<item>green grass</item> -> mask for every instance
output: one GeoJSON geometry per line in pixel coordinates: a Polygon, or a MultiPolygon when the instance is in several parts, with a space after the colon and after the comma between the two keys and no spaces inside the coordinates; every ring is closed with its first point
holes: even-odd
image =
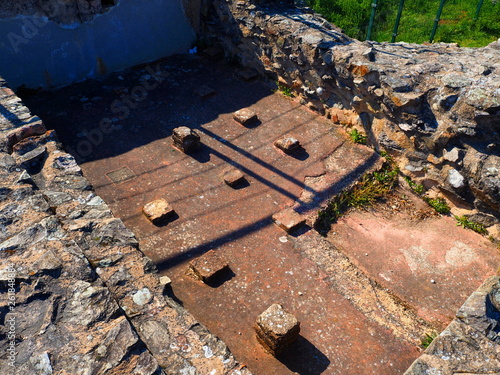
{"type": "Polygon", "coordinates": [[[413,192],[422,197],[423,200],[429,205],[437,212],[441,214],[447,214],[450,212],[450,208],[446,202],[446,200],[442,198],[431,198],[422,196],[425,191],[425,187],[421,184],[416,183],[408,176],[403,176],[404,180],[406,181],[413,192]]]}
{"type": "Polygon", "coordinates": [[[430,334],[428,333],[426,333],[424,337],[421,338],[421,344],[423,348],[427,348],[433,341],[437,336],[437,333],[434,332],[430,334]]]}
{"type": "Polygon", "coordinates": [[[443,198],[433,198],[423,197],[424,201],[432,207],[437,212],[441,214],[446,214],[450,213],[450,208],[446,202],[443,198]]]}
{"type": "Polygon", "coordinates": [[[361,133],[355,128],[353,128],[348,134],[352,142],[359,144],[366,144],[367,142],[367,136],[366,136],[361,133]]]}
{"type": "Polygon", "coordinates": [[[399,170],[391,158],[387,158],[386,162],[380,170],[375,172],[366,174],[350,188],[343,191],[330,200],[326,208],[318,213],[318,219],[315,225],[316,230],[320,233],[325,234],[329,231],[332,224],[350,208],[360,208],[369,206],[389,194],[397,184],[399,170]]]}
{"type": "Polygon", "coordinates": [[[454,217],[457,222],[457,226],[462,226],[463,228],[467,228],[472,230],[480,234],[484,235],[488,234],[488,232],[484,226],[483,224],[478,223],[471,221],[465,216],[454,216],[454,217]]]}
{"type": "Polygon", "coordinates": [[[282,94],[288,97],[294,97],[292,90],[290,87],[283,85],[277,82],[277,91],[281,92],[282,94]]]}
{"type": "Polygon", "coordinates": [[[416,183],[409,177],[407,176],[404,176],[404,179],[408,184],[412,191],[416,193],[418,195],[422,195],[425,191],[424,185],[416,183]]]}
{"type": "MultiPolygon", "coordinates": [[[[457,43],[462,46],[477,47],[486,45],[500,38],[500,0],[484,0],[478,20],[474,23],[474,18],[478,0],[446,0],[434,41],[435,42],[457,43]]],[[[360,40],[365,40],[373,0],[308,0],[310,6],[318,12],[323,14],[328,20],[340,27],[350,36],[360,40]]],[[[407,0],[404,5],[403,11],[396,41],[403,41],[413,43],[419,43],[428,42],[440,0],[407,0]]],[[[379,0],[372,35],[372,39],[379,42],[391,40],[394,25],[398,8],[399,0],[379,0]]]]}

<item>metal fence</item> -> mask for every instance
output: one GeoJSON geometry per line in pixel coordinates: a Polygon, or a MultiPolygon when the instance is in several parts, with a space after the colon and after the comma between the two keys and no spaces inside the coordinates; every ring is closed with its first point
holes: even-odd
{"type": "MultiPolygon", "coordinates": [[[[372,0],[371,5],[371,9],[369,21],[366,36],[367,41],[372,39],[372,33],[374,26],[378,7],[388,0],[372,0]]],[[[433,42],[440,22],[443,10],[445,7],[446,0],[439,0],[439,4],[436,10],[436,16],[433,22],[432,28],[430,32],[429,43],[433,42]]],[[[399,0],[396,17],[391,38],[391,42],[394,43],[398,35],[399,25],[404,14],[405,0],[399,0]]],[[[474,15],[471,21],[474,23],[479,19],[484,2],[484,0],[478,0],[477,3],[474,15]]],[[[469,7],[474,0],[466,0],[465,3],[469,7]]],[[[489,0],[494,4],[498,3],[500,0],[489,0]]],[[[455,1],[453,5],[457,5],[457,1],[455,1]]]]}
{"type": "Polygon", "coordinates": [[[344,31],[347,35],[360,40],[366,39],[380,41],[402,41],[412,43],[421,43],[429,41],[456,42],[464,46],[477,47],[486,45],[500,37],[500,0],[303,0],[310,6],[344,31]]]}

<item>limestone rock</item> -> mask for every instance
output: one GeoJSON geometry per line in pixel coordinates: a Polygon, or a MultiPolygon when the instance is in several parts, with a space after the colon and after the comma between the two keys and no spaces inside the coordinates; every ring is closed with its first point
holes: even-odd
{"type": "Polygon", "coordinates": [[[475,187],[478,191],[478,195],[490,206],[496,209],[500,209],[500,157],[495,155],[489,155],[486,159],[479,172],[475,177],[474,181],[475,187]]]}
{"type": "Polygon", "coordinates": [[[305,218],[301,216],[301,215],[291,208],[287,208],[282,211],[273,215],[272,218],[275,224],[287,232],[290,232],[294,230],[305,223],[305,218]]]}
{"type": "Polygon", "coordinates": [[[143,288],[133,294],[133,300],[137,305],[141,306],[141,307],[150,302],[153,297],[151,293],[148,288],[143,288]]]}
{"type": "Polygon", "coordinates": [[[463,151],[462,151],[455,147],[449,151],[446,151],[443,155],[443,159],[451,162],[456,163],[460,161],[463,156],[463,151]]]}
{"type": "Polygon", "coordinates": [[[172,217],[175,213],[174,209],[171,206],[165,199],[161,198],[148,203],[144,206],[142,210],[144,214],[152,223],[157,225],[165,222],[172,217]]]}
{"type": "MultiPolygon", "coordinates": [[[[239,366],[225,344],[212,335],[178,304],[163,293],[167,280],[160,279],[153,262],[139,251],[134,234],[118,219],[114,218],[107,204],[92,191],[92,187],[83,175],[74,158],[61,150],[54,133],[47,134],[40,120],[32,116],[15,95],[4,88],[5,82],[0,78],[0,105],[13,111],[11,116],[0,116],[0,174],[0,284],[4,287],[14,278],[16,285],[16,306],[8,306],[6,297],[0,300],[0,311],[4,312],[0,329],[0,351],[5,352],[8,346],[9,322],[15,319],[16,333],[16,374],[117,374],[160,375],[167,373],[178,374],[185,370],[204,373],[214,370],[220,374],[250,374],[247,370],[238,371],[239,366]],[[24,168],[36,160],[37,164],[30,174],[24,168]],[[139,329],[146,320],[154,332],[139,329]],[[206,358],[207,351],[214,355],[206,358]],[[5,102],[5,91],[9,102],[5,102]],[[141,340],[152,340],[146,344],[141,340]]],[[[0,356],[0,369],[9,369],[8,356],[0,356]]]]}
{"type": "Polygon", "coordinates": [[[282,352],[292,343],[297,340],[300,330],[300,322],[291,314],[285,311],[281,305],[277,304],[273,304],[258,317],[256,321],[255,328],[258,340],[264,347],[268,351],[275,356],[280,354],[282,352]]]}
{"type": "Polygon", "coordinates": [[[200,136],[193,130],[187,127],[184,126],[173,129],[172,137],[174,146],[183,152],[187,153],[192,152],[196,150],[200,147],[200,136]]]}
{"type": "Polygon", "coordinates": [[[500,311],[495,308],[494,300],[496,304],[499,281],[497,276],[489,278],[471,295],[460,309],[457,316],[441,334],[433,340],[422,356],[415,361],[405,373],[405,375],[424,375],[432,373],[453,374],[461,373],[474,374],[496,373],[500,372],[500,346],[499,337],[500,311]]]}
{"type": "Polygon", "coordinates": [[[291,137],[287,137],[278,140],[274,142],[274,145],[281,150],[288,154],[290,154],[300,149],[301,147],[300,142],[295,138],[291,137]]]}
{"type": "Polygon", "coordinates": [[[493,306],[496,310],[496,311],[500,313],[500,283],[495,283],[488,295],[489,299],[489,300],[493,306]]]}
{"type": "Polygon", "coordinates": [[[190,268],[199,279],[206,283],[210,283],[219,276],[229,270],[229,266],[226,260],[224,259],[213,250],[209,250],[208,252],[190,262],[190,268]]]}
{"type": "Polygon", "coordinates": [[[235,168],[229,168],[225,170],[221,173],[221,178],[228,186],[235,187],[242,184],[245,180],[243,173],[239,170],[235,168]]]}
{"type": "Polygon", "coordinates": [[[248,108],[243,108],[233,113],[233,119],[239,123],[245,126],[250,126],[254,124],[258,121],[258,117],[256,113],[250,109],[248,108]]]}
{"type": "MultiPolygon", "coordinates": [[[[494,178],[479,170],[473,171],[460,163],[478,151],[489,157],[499,154],[491,144],[500,144],[498,129],[500,94],[498,87],[498,75],[500,63],[500,52],[497,41],[483,48],[460,48],[456,45],[440,43],[430,46],[402,43],[357,42],[348,37],[333,25],[329,24],[317,14],[311,14],[304,8],[289,8],[282,4],[272,4],[262,10],[262,16],[256,17],[250,7],[230,3],[214,11],[204,35],[215,43],[222,43],[228,55],[237,56],[246,69],[253,69],[262,75],[276,77],[283,86],[303,89],[302,104],[321,113],[325,112],[335,123],[357,126],[358,119],[364,118],[363,125],[377,148],[384,149],[402,161],[409,153],[417,151],[425,154],[424,161],[430,154],[447,156],[441,161],[452,163],[458,174],[452,172],[451,186],[446,172],[436,181],[437,174],[422,177],[435,180],[442,189],[459,189],[461,198],[471,205],[477,197],[496,212],[500,207],[494,178]],[[234,18],[234,24],[220,21],[234,18]],[[283,14],[289,11],[294,15],[289,17],[283,14]]],[[[427,175],[429,169],[422,163],[419,173],[427,175]]]]}
{"type": "Polygon", "coordinates": [[[109,290],[103,287],[94,286],[87,282],[76,282],[72,290],[72,295],[69,299],[65,309],[64,309],[62,318],[65,322],[87,326],[90,326],[99,321],[108,319],[117,313],[118,307],[110,295],[109,290]]]}
{"type": "Polygon", "coordinates": [[[455,169],[450,169],[448,173],[448,181],[451,186],[456,189],[460,189],[464,187],[465,185],[465,180],[463,176],[455,169]]]}

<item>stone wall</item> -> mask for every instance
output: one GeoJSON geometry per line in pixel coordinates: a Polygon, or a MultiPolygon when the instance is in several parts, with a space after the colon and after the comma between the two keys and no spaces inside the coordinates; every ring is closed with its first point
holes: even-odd
{"type": "Polygon", "coordinates": [[[446,196],[454,207],[453,214],[466,214],[473,220],[488,226],[493,235],[498,236],[500,200],[500,140],[498,132],[500,124],[500,40],[480,49],[462,48],[452,44],[421,45],[400,43],[359,42],[348,37],[309,8],[293,8],[279,3],[231,1],[205,4],[206,17],[203,34],[209,43],[221,46],[227,57],[291,89],[293,94],[301,98],[302,103],[332,119],[334,123],[363,130],[374,148],[385,150],[396,157],[404,173],[431,189],[430,194],[446,196]]]}
{"type": "Polygon", "coordinates": [[[62,151],[54,131],[47,131],[39,118],[31,113],[7,86],[4,80],[0,79],[0,354],[1,374],[157,374],[249,374],[248,370],[237,362],[224,343],[212,334],[169,296],[169,280],[158,275],[151,260],[143,255],[133,234],[119,219],[115,218],[103,200],[95,194],[72,156],[62,151]]]}
{"type": "Polygon", "coordinates": [[[405,375],[429,375],[436,374],[443,375],[466,374],[500,374],[500,278],[495,276],[486,280],[478,290],[471,295],[457,313],[455,318],[443,332],[436,338],[432,342],[421,357],[416,360],[405,373],[405,375]]]}
{"type": "Polygon", "coordinates": [[[53,22],[63,26],[69,26],[90,21],[99,14],[106,13],[118,0],[48,0],[43,1],[33,0],[19,0],[15,1],[7,0],[0,0],[0,18],[3,19],[32,16],[36,15],[44,17],[53,22]]]}
{"type": "Polygon", "coordinates": [[[135,65],[152,61],[174,54],[187,52],[196,38],[194,28],[198,27],[199,19],[199,8],[197,0],[101,0],[48,0],[42,1],[23,0],[19,1],[0,1],[0,72],[12,88],[16,89],[22,85],[31,88],[63,86],[90,78],[94,78],[135,65]]]}

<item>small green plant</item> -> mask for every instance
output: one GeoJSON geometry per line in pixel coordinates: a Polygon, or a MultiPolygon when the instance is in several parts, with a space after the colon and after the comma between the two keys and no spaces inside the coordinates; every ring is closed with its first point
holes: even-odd
{"type": "Polygon", "coordinates": [[[328,204],[327,208],[319,212],[315,227],[320,233],[325,234],[329,231],[332,222],[334,222],[344,213],[350,208],[359,208],[369,206],[378,200],[388,195],[394,188],[397,184],[397,178],[399,170],[393,162],[386,162],[380,171],[369,173],[365,175],[349,189],[343,191],[334,197],[328,204]]]}
{"type": "Polygon", "coordinates": [[[446,202],[443,198],[432,198],[424,197],[423,200],[433,208],[435,209],[435,211],[441,214],[447,214],[450,212],[450,208],[446,202]]]}
{"type": "Polygon", "coordinates": [[[423,185],[415,183],[410,177],[406,176],[404,176],[404,179],[408,184],[412,191],[414,191],[416,194],[421,195],[425,192],[425,189],[423,185]]]}
{"type": "Polygon", "coordinates": [[[433,332],[434,333],[426,333],[421,339],[421,344],[423,348],[427,348],[433,341],[437,336],[437,333],[433,332]]]}
{"type": "Polygon", "coordinates": [[[367,142],[367,136],[361,133],[355,128],[353,128],[348,134],[352,142],[359,144],[366,144],[367,142]]]}
{"type": "MultiPolygon", "coordinates": [[[[394,159],[390,154],[383,150],[382,149],[379,153],[381,157],[385,158],[386,162],[393,165],[393,168],[397,169],[396,164],[395,165],[394,159]]],[[[398,168],[398,172],[399,174],[399,170],[398,168]]]]}
{"type": "Polygon", "coordinates": [[[277,86],[277,91],[281,92],[282,94],[288,97],[294,97],[293,93],[291,88],[278,82],[276,82],[277,86]]]}
{"type": "Polygon", "coordinates": [[[480,234],[485,235],[488,233],[486,229],[483,224],[477,223],[470,220],[465,216],[454,216],[454,217],[457,222],[457,226],[462,226],[463,228],[467,228],[472,230],[480,234]]]}

